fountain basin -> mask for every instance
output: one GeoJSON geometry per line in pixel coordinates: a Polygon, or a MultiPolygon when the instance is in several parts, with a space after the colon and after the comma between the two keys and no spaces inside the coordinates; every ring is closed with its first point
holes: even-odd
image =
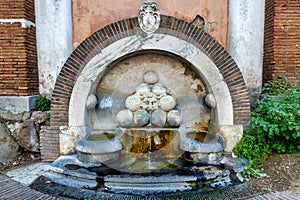
{"type": "Polygon", "coordinates": [[[123,146],[121,141],[116,136],[113,131],[95,131],[84,137],[80,138],[77,142],[75,146],[75,149],[78,154],[78,158],[81,162],[86,163],[101,163],[106,161],[115,160],[119,158],[123,146]]]}

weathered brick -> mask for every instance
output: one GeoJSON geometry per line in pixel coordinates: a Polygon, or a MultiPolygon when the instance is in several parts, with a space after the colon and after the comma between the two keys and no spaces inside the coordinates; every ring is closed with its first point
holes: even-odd
{"type": "MultiPolygon", "coordinates": [[[[36,28],[32,27],[26,29],[22,28],[20,22],[14,23],[0,23],[0,35],[1,57],[0,55],[1,63],[0,74],[6,74],[1,77],[1,82],[5,83],[5,87],[0,87],[0,95],[11,96],[26,96],[36,94],[38,94],[38,81],[37,58],[36,48],[35,29],[36,28]]],[[[1,1],[0,12],[0,18],[5,19],[25,19],[34,22],[34,0],[21,0],[17,1],[1,1]]]]}
{"type": "Polygon", "coordinates": [[[299,76],[300,72],[299,64],[300,56],[300,36],[299,38],[300,27],[295,24],[300,24],[300,5],[298,0],[283,1],[277,0],[267,0],[265,8],[265,24],[264,47],[263,79],[264,83],[270,80],[275,80],[279,76],[285,75],[290,79],[294,80],[300,84],[299,76]]]}

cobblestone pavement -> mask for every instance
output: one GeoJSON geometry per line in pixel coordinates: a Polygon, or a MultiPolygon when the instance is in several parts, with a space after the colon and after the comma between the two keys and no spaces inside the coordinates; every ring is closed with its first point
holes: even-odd
{"type": "MultiPolygon", "coordinates": [[[[49,169],[49,164],[47,163],[40,162],[9,171],[5,174],[0,174],[0,200],[38,200],[36,199],[44,200],[49,200],[66,199],[64,198],[59,198],[48,195],[32,189],[27,187],[32,183],[41,175],[49,169]]],[[[281,192],[275,192],[257,196],[249,198],[245,197],[244,199],[257,200],[276,200],[280,199],[285,200],[300,200],[300,189],[296,190],[293,190],[281,192]]]]}

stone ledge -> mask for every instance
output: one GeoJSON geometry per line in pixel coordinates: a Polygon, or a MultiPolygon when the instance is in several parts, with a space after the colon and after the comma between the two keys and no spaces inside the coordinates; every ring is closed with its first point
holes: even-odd
{"type": "Polygon", "coordinates": [[[1,109],[7,110],[14,114],[16,114],[24,112],[29,111],[35,108],[36,102],[37,98],[38,100],[39,95],[34,95],[30,96],[0,96],[0,109],[1,109]]]}

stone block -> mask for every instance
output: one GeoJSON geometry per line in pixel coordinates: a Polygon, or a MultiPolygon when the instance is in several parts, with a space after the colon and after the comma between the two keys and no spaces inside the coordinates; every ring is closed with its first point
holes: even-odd
{"type": "Polygon", "coordinates": [[[234,125],[230,126],[221,126],[220,129],[221,134],[224,138],[226,142],[226,145],[225,152],[232,152],[233,147],[235,146],[238,141],[242,138],[243,134],[243,126],[241,125],[234,125]]]}
{"type": "Polygon", "coordinates": [[[65,155],[74,152],[75,147],[75,143],[79,136],[80,135],[82,135],[84,131],[80,128],[76,127],[71,127],[61,126],[60,129],[59,138],[60,150],[60,154],[63,155],[65,155]]]}
{"type": "Polygon", "coordinates": [[[9,131],[5,124],[0,122],[0,163],[10,162],[11,161],[16,158],[19,154],[19,146],[16,142],[14,138],[11,136],[9,131]]]}
{"type": "Polygon", "coordinates": [[[10,111],[11,113],[16,114],[24,112],[29,111],[35,108],[37,97],[38,99],[39,95],[34,95],[32,96],[0,96],[0,109],[2,109],[10,111]]]}

